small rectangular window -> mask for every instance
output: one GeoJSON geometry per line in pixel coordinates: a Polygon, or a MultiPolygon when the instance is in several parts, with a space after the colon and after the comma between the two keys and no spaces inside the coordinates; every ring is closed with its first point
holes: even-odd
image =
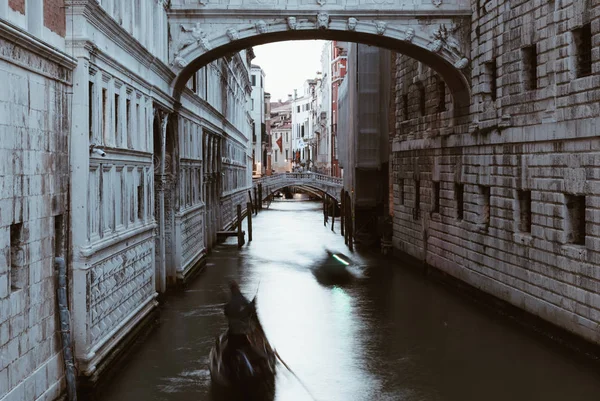
{"type": "Polygon", "coordinates": [[[88,114],[89,134],[89,138],[91,144],[93,141],[93,131],[94,109],[94,84],[93,82],[89,82],[88,93],[88,114]]]}
{"type": "Polygon", "coordinates": [[[404,180],[402,177],[399,181],[398,186],[399,184],[399,200],[401,205],[405,205],[405,197],[404,184],[404,180]]]}
{"type": "Polygon", "coordinates": [[[484,64],[486,73],[487,79],[489,83],[489,93],[492,101],[497,101],[497,63],[495,59],[491,61],[484,64]]]}
{"type": "Polygon", "coordinates": [[[567,194],[565,197],[567,209],[566,223],[567,233],[567,242],[576,245],[585,245],[586,227],[585,215],[586,207],[586,201],[585,196],[571,195],[567,194]]]}
{"type": "Polygon", "coordinates": [[[522,49],[523,69],[523,77],[525,90],[532,90],[537,89],[538,85],[537,68],[537,52],[536,45],[532,45],[522,49]]]}
{"type": "Polygon", "coordinates": [[[114,106],[115,126],[115,130],[116,146],[118,147],[122,145],[121,140],[121,132],[119,124],[120,124],[119,114],[119,105],[120,97],[117,93],[114,96],[114,106]]]}
{"type": "Polygon", "coordinates": [[[409,120],[409,103],[408,105],[409,99],[407,94],[403,94],[405,95],[402,95],[402,104],[404,120],[409,120]]]}
{"type": "Polygon", "coordinates": [[[15,223],[10,226],[10,285],[11,291],[16,291],[24,288],[27,284],[28,278],[27,276],[28,270],[25,265],[25,259],[24,261],[25,254],[23,246],[23,223],[15,223]]]}
{"type": "Polygon", "coordinates": [[[455,183],[455,198],[456,202],[457,220],[463,220],[464,216],[464,184],[459,183],[455,183]]]}
{"type": "Polygon", "coordinates": [[[426,96],[425,87],[421,84],[418,85],[419,99],[419,115],[421,116],[425,116],[426,114],[426,96]]]}
{"type": "Polygon", "coordinates": [[[256,75],[252,75],[251,78],[252,86],[255,87],[256,85],[256,75]]]}
{"type": "Polygon", "coordinates": [[[520,232],[529,233],[531,232],[532,219],[531,210],[531,191],[525,190],[519,190],[518,193],[519,222],[518,226],[520,232]]]}
{"type": "Polygon", "coordinates": [[[442,112],[447,110],[446,105],[446,85],[444,81],[440,78],[438,78],[437,87],[438,85],[438,99],[437,112],[442,112]]]}
{"type": "Polygon", "coordinates": [[[137,218],[141,220],[143,219],[143,215],[144,195],[144,189],[143,185],[138,185],[137,188],[137,218]]]}
{"type": "Polygon", "coordinates": [[[108,120],[107,116],[108,110],[107,108],[108,98],[107,88],[102,88],[102,127],[104,139],[104,140],[106,144],[106,139],[108,135],[109,129],[107,122],[108,120]]]}
{"type": "Polygon", "coordinates": [[[432,195],[432,213],[440,213],[440,182],[436,181],[433,182],[432,195]]]}
{"type": "Polygon", "coordinates": [[[416,219],[415,220],[419,218],[420,210],[420,180],[416,179],[415,182],[414,204],[413,215],[413,219],[416,219]]]}
{"type": "Polygon", "coordinates": [[[480,206],[480,223],[486,226],[489,226],[490,222],[491,192],[490,186],[480,186],[480,195],[481,199],[480,206]]]}
{"type": "Polygon", "coordinates": [[[278,158],[277,149],[276,151],[275,149],[274,154],[274,160],[277,164],[278,158]]]}
{"type": "Polygon", "coordinates": [[[572,32],[575,49],[574,50],[576,73],[577,78],[588,76],[592,74],[592,43],[591,24],[587,24],[582,27],[575,29],[572,32]]]}
{"type": "Polygon", "coordinates": [[[127,147],[130,149],[134,148],[133,147],[132,138],[132,126],[131,121],[132,123],[131,114],[131,100],[127,98],[126,103],[126,127],[127,147]]]}

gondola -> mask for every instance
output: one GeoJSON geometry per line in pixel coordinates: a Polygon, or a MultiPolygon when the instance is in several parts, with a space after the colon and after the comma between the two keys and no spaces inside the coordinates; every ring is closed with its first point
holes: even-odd
{"type": "Polygon", "coordinates": [[[216,338],[216,341],[209,354],[209,368],[213,389],[213,394],[222,399],[233,400],[256,400],[265,401],[274,399],[276,366],[276,354],[267,339],[256,312],[256,298],[254,298],[250,305],[252,309],[252,329],[248,337],[250,345],[236,350],[231,359],[225,361],[224,354],[228,346],[228,332],[226,331],[216,338]]]}

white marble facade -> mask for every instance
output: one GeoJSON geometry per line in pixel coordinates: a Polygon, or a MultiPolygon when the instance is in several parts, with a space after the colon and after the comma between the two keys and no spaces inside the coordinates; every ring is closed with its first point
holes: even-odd
{"type": "Polygon", "coordinates": [[[246,107],[250,97],[250,52],[243,51],[211,63],[197,72],[177,101],[173,98],[171,84],[175,77],[168,65],[167,2],[162,0],[16,1],[0,0],[0,156],[0,378],[0,399],[53,400],[65,391],[60,338],[56,333],[56,294],[53,257],[67,255],[70,274],[69,295],[75,356],[82,386],[93,386],[108,364],[106,359],[152,317],[157,305],[157,294],[182,281],[200,266],[209,246],[215,242],[217,229],[230,223],[236,204],[244,202],[251,183],[250,155],[251,123],[246,107]]]}

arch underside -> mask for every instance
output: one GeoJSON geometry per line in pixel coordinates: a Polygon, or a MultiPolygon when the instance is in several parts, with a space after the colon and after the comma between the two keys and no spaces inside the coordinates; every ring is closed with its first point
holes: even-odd
{"type": "MultiPolygon", "coordinates": [[[[466,39],[459,40],[452,36],[446,27],[459,21],[465,21],[464,16],[437,18],[431,18],[427,24],[420,23],[415,18],[393,21],[381,21],[377,19],[358,19],[358,24],[350,31],[348,27],[349,21],[348,15],[339,18],[329,17],[326,28],[319,27],[318,17],[300,17],[293,30],[285,18],[259,20],[265,24],[261,29],[255,24],[248,24],[248,19],[240,20],[236,22],[215,24],[215,20],[198,18],[189,20],[189,24],[197,23],[196,37],[204,36],[196,42],[179,50],[176,35],[180,33],[174,28],[172,46],[172,65],[177,74],[173,87],[173,95],[177,100],[194,72],[211,62],[257,45],[283,41],[321,39],[356,42],[388,49],[412,57],[433,69],[444,79],[452,95],[455,105],[455,112],[470,105],[470,83],[465,72],[470,61],[463,55],[468,53],[469,46],[466,39]],[[205,32],[199,27],[207,27],[205,32]]],[[[457,37],[464,22],[457,28],[450,28],[457,37]]]]}

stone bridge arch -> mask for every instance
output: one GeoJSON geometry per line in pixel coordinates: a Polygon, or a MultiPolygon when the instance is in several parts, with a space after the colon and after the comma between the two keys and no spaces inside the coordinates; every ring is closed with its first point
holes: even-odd
{"type": "Polygon", "coordinates": [[[407,6],[400,0],[201,0],[173,0],[169,13],[170,31],[169,54],[171,67],[176,75],[172,85],[173,97],[178,100],[182,91],[194,72],[214,60],[257,45],[281,41],[315,39],[337,40],[362,43],[389,49],[410,56],[435,70],[445,81],[452,95],[455,117],[467,112],[471,102],[470,87],[468,76],[470,45],[469,26],[472,13],[469,0],[411,0],[412,6],[407,6]]]}
{"type": "Polygon", "coordinates": [[[287,187],[299,187],[309,189],[321,193],[325,193],[336,200],[338,203],[341,202],[341,191],[343,187],[342,181],[340,178],[314,173],[282,173],[253,180],[253,186],[257,188],[258,184],[263,184],[262,200],[265,201],[269,194],[273,193],[287,187]]]}

